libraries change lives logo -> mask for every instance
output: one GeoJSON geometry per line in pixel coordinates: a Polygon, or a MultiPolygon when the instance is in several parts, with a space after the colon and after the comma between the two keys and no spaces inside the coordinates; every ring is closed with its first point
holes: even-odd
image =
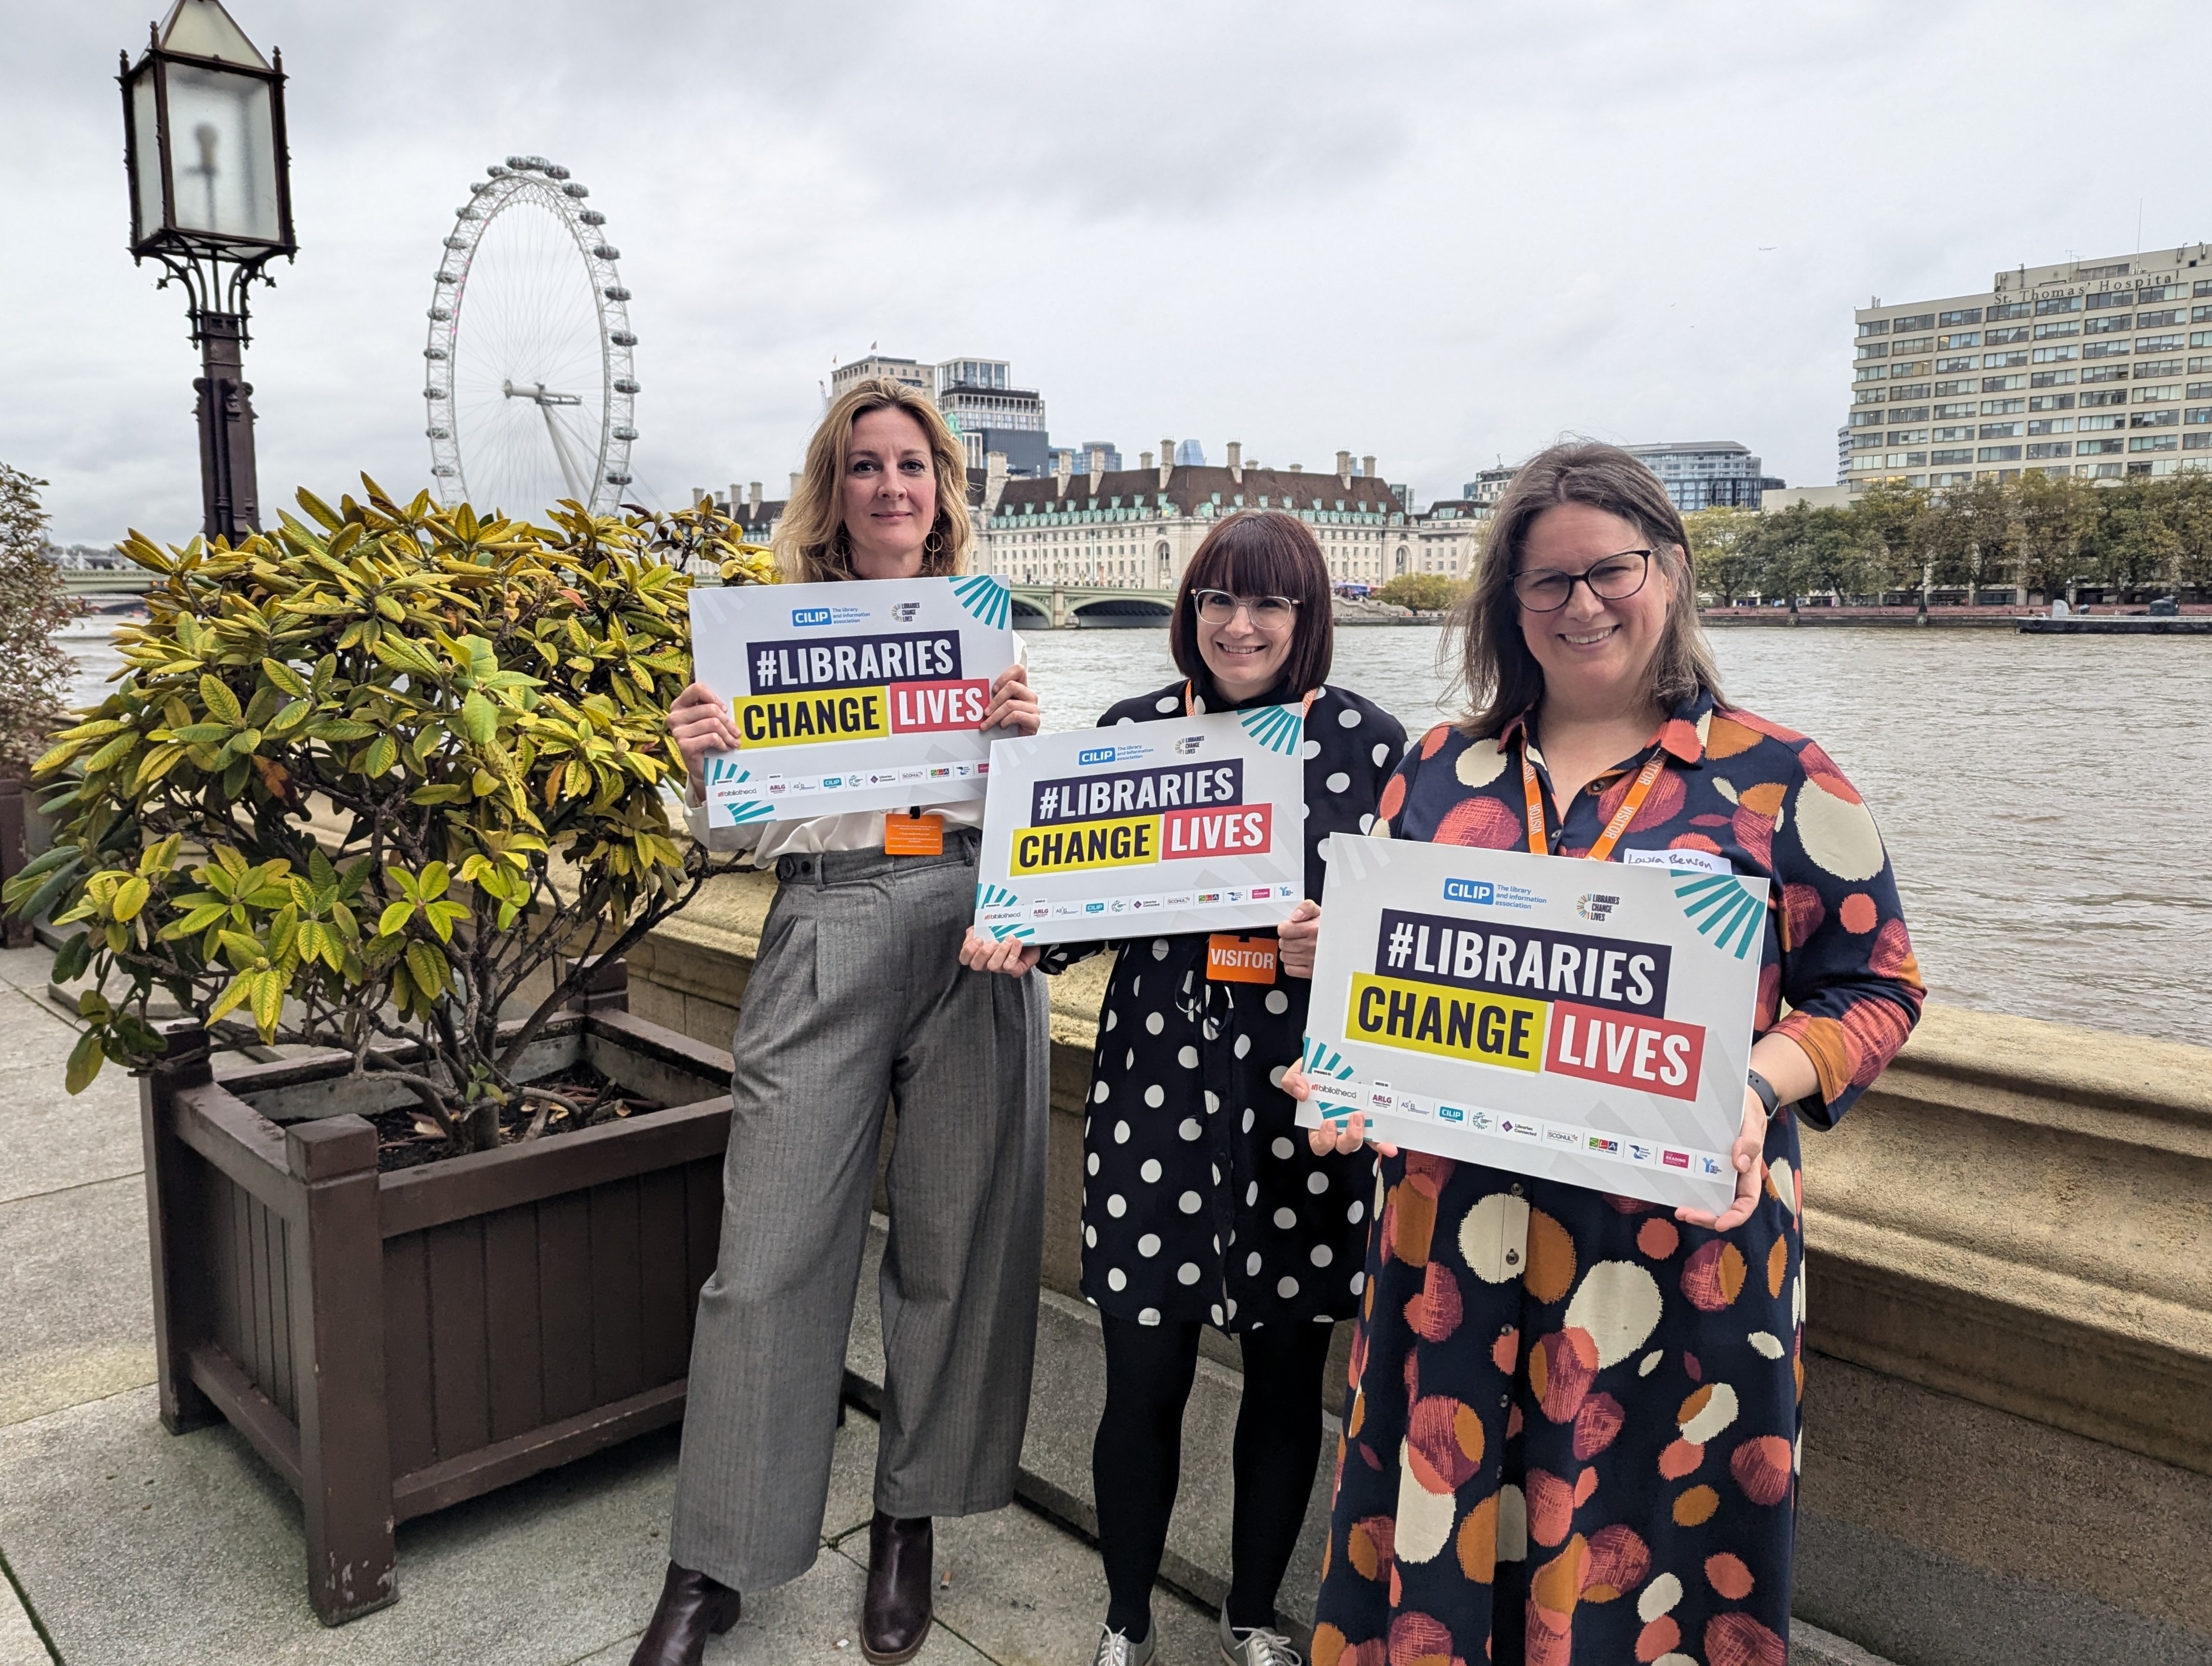
{"type": "Polygon", "coordinates": [[[1601,938],[1540,927],[1384,909],[1370,971],[1354,973],[1346,1023],[1347,1037],[1371,1044],[1528,1073],[1548,1072],[1691,1102],[1696,1101],[1705,1030],[1664,1017],[1672,951],[1668,945],[1601,938]]]}
{"type": "MultiPolygon", "coordinates": [[[[1272,804],[1246,802],[1243,759],[1097,773],[1036,782],[1030,790],[1027,825],[1014,830],[1009,869],[1014,877],[1137,866],[1203,857],[1258,855],[1272,850],[1272,804]]],[[[1116,748],[1084,752],[1079,764],[1114,761],[1116,748]]]]}
{"type": "MultiPolygon", "coordinates": [[[[988,705],[989,680],[963,676],[960,631],[947,629],[749,641],[745,648],[750,693],[732,700],[732,714],[747,749],[980,729],[988,705]]],[[[821,627],[833,623],[830,609],[793,609],[793,628],[821,627]]]]}

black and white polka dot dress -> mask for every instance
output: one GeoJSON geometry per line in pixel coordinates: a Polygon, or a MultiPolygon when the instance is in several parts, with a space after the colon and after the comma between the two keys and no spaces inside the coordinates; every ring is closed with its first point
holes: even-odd
{"type": "MultiPolygon", "coordinates": [[[[1357,1310],[1374,1181],[1367,1152],[1316,1157],[1279,1082],[1301,1049],[1310,984],[1279,975],[1274,985],[1208,982],[1203,933],[1123,942],[1103,1000],[1085,1125],[1082,1289],[1103,1311],[1142,1323],[1209,1322],[1226,1331],[1352,1316],[1357,1310]]],[[[1306,895],[1319,901],[1325,875],[1319,847],[1331,831],[1366,831],[1407,743],[1402,725],[1369,700],[1330,685],[1313,698],[1305,721],[1306,895]]],[[[1185,689],[1180,684],[1115,705],[1100,727],[1183,712],[1185,689]]],[[[1290,703],[1297,696],[1278,690],[1249,704],[1290,703]]],[[[1081,954],[1049,952],[1048,970],[1081,954]]],[[[1207,709],[1203,692],[1193,692],[1190,710],[1207,709]]]]}

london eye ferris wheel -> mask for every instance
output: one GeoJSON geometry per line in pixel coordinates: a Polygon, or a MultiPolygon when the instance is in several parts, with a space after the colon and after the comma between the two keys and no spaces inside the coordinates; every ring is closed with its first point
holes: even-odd
{"type": "Polygon", "coordinates": [[[573,499],[595,514],[611,513],[630,481],[629,449],[636,437],[629,302],[602,212],[585,206],[589,192],[567,169],[539,155],[515,155],[475,183],[445,243],[429,313],[424,389],[434,478],[441,502],[529,519],[561,499],[573,499]]]}

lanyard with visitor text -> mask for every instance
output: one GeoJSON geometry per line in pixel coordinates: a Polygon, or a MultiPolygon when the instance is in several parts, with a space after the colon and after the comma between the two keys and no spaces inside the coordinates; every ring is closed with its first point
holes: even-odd
{"type": "MultiPolygon", "coordinates": [[[[1585,854],[1590,860],[1601,861],[1609,859],[1620,836],[1640,808],[1665,766],[1666,752],[1656,745],[1602,832],[1585,854]]],[[[1524,733],[1521,746],[1521,765],[1524,787],[1529,852],[1540,855],[1549,854],[1542,787],[1529,759],[1529,745],[1524,733]]]]}

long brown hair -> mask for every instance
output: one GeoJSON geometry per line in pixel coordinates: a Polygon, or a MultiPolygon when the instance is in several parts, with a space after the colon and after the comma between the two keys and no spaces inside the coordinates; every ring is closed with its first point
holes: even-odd
{"type": "Polygon", "coordinates": [[[778,562],[788,582],[817,582],[855,578],[841,508],[841,486],[855,423],[873,411],[893,408],[911,416],[921,428],[932,453],[936,501],[934,520],[925,546],[921,575],[941,577],[966,570],[974,535],[967,508],[966,456],[963,446],[932,400],[915,389],[877,377],[859,382],[833,400],[810,441],[804,467],[774,539],[778,562]]]}
{"type": "Polygon", "coordinates": [[[1714,660],[1698,621],[1693,575],[1687,557],[1688,538],[1680,514],[1655,474],[1630,453],[1613,446],[1583,442],[1553,446],[1522,466],[1499,500],[1487,528],[1476,581],[1455,610],[1449,626],[1458,634],[1459,663],[1453,689],[1467,703],[1457,726],[1474,738],[1493,737],[1540,700],[1545,688],[1542,670],[1524,642],[1512,581],[1531,526],[1546,509],[1577,502],[1612,514],[1636,526],[1672,584],[1672,601],[1647,671],[1650,699],[1665,712],[1702,689],[1725,705],[1714,660]]]}
{"type": "Polygon", "coordinates": [[[1303,522],[1285,512],[1253,511],[1232,515],[1216,523],[1207,532],[1186,567],[1169,626],[1170,652],[1177,667],[1194,682],[1210,683],[1198,646],[1194,596],[1201,588],[1246,595],[1284,595],[1298,604],[1292,637],[1280,676],[1294,696],[1309,692],[1326,681],[1333,662],[1333,609],[1327,563],[1313,535],[1303,522]]]}

